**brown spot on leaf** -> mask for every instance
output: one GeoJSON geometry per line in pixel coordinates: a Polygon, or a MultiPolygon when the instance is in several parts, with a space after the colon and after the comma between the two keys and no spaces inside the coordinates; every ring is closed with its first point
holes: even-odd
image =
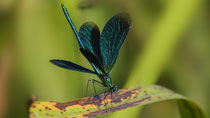
{"type": "Polygon", "coordinates": [[[46,112],[46,116],[49,116],[48,112],[47,114],[46,112]]]}
{"type": "Polygon", "coordinates": [[[128,103],[127,103],[113,107],[106,109],[105,109],[98,111],[88,113],[83,115],[85,117],[95,117],[99,115],[100,114],[110,113],[121,110],[127,108],[131,107],[136,106],[142,102],[146,100],[150,100],[151,98],[152,97],[148,97],[144,98],[140,100],[134,102],[128,103]]]}
{"type": "Polygon", "coordinates": [[[36,108],[36,105],[32,104],[31,106],[32,108],[36,108]]]}
{"type": "Polygon", "coordinates": [[[106,104],[105,100],[109,100],[110,102],[117,103],[122,102],[122,100],[126,100],[131,98],[134,97],[138,96],[139,92],[140,94],[141,88],[142,87],[138,87],[132,90],[127,89],[121,90],[118,91],[117,95],[114,93],[113,92],[111,96],[111,93],[107,93],[106,95],[102,94],[98,96],[93,97],[89,97],[83,98],[69,102],[65,103],[57,103],[56,102],[55,107],[61,110],[66,110],[66,107],[70,107],[75,105],[79,105],[84,109],[86,109],[86,107],[84,106],[92,104],[98,106],[99,109],[99,106],[104,105],[104,103],[106,104]]]}
{"type": "Polygon", "coordinates": [[[49,107],[45,106],[45,110],[53,110],[49,107]]]}

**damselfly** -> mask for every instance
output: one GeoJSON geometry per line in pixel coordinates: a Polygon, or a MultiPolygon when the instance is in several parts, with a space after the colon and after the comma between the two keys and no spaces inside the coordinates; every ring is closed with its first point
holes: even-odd
{"type": "MultiPolygon", "coordinates": [[[[92,78],[93,85],[97,84],[103,87],[107,87],[105,92],[113,92],[117,93],[118,89],[117,85],[113,85],[110,75],[110,73],[116,61],[119,51],[119,50],[125,39],[127,35],[130,28],[131,20],[129,14],[123,12],[119,13],[114,16],[108,21],[103,29],[101,35],[98,27],[95,23],[91,22],[87,22],[83,24],[80,28],[79,32],[77,32],[76,28],[75,28],[73,23],[65,6],[62,3],[62,7],[65,15],[77,39],[81,53],[83,54],[93,67],[94,71],[91,70],[71,62],[63,60],[55,59],[49,61],[58,66],[66,69],[78,71],[96,75],[100,78],[101,81],[96,80],[92,78]]],[[[94,85],[94,89],[95,91],[95,87],[94,85]]]]}

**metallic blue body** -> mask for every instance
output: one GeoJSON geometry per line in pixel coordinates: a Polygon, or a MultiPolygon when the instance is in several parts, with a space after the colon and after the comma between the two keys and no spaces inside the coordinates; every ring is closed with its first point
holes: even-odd
{"type": "Polygon", "coordinates": [[[120,13],[112,17],[107,23],[103,29],[101,35],[98,27],[95,23],[91,22],[87,22],[82,25],[78,33],[73,23],[65,6],[62,3],[62,7],[65,15],[78,41],[81,53],[82,53],[91,64],[94,70],[94,71],[88,69],[81,66],[68,61],[55,59],[51,60],[52,63],[58,66],[66,69],[78,71],[97,75],[101,80],[101,82],[95,80],[93,81],[109,89],[108,92],[117,92],[118,90],[117,86],[113,85],[111,80],[110,73],[116,61],[119,51],[119,50],[125,39],[130,28],[131,21],[130,16],[126,13],[120,13]]]}

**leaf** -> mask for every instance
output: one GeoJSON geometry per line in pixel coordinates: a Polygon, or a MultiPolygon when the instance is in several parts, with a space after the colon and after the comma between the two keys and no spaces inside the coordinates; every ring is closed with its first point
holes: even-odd
{"type": "Polygon", "coordinates": [[[187,101],[182,99],[178,99],[180,100],[177,100],[178,105],[180,109],[180,113],[182,118],[203,118],[204,116],[201,109],[199,109],[197,105],[191,101],[187,100],[187,101]]]}
{"type": "Polygon", "coordinates": [[[45,101],[47,102],[41,101],[32,101],[34,102],[30,105],[29,112],[29,117],[32,118],[46,118],[51,117],[55,118],[76,117],[94,117],[110,113],[128,108],[133,107],[138,105],[141,106],[157,102],[168,100],[177,100],[180,107],[181,112],[181,116],[183,116],[183,118],[203,118],[205,117],[203,111],[194,103],[183,96],[165,88],[157,85],[143,85],[145,86],[140,86],[133,88],[122,89],[116,94],[112,94],[112,98],[110,93],[106,96],[106,100],[104,94],[100,94],[99,96],[82,98],[72,101],[64,103],[45,101]]]}

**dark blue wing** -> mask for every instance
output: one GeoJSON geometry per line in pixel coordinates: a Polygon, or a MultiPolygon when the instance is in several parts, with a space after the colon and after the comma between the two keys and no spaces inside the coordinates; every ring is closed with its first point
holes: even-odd
{"type": "Polygon", "coordinates": [[[130,27],[131,21],[130,16],[126,13],[119,13],[111,18],[105,26],[102,32],[100,39],[100,49],[103,62],[103,65],[106,72],[109,73],[114,65],[118,55],[119,51],[120,48],[126,37],[130,27]]]}
{"type": "Polygon", "coordinates": [[[99,74],[93,71],[78,65],[68,61],[63,60],[53,59],[54,60],[50,60],[50,62],[58,66],[66,69],[78,71],[87,73],[94,74],[98,75],[99,74]]]}
{"type": "Polygon", "coordinates": [[[81,41],[81,43],[83,46],[82,48],[80,45],[80,50],[87,59],[91,62],[98,68],[103,72],[104,72],[104,70],[102,64],[99,43],[100,36],[100,32],[98,27],[95,23],[91,22],[87,22],[85,23],[80,27],[79,34],[78,34],[81,41]]]}
{"type": "MultiPolygon", "coordinates": [[[[87,22],[85,23],[80,27],[79,34],[78,34],[83,45],[85,49],[91,52],[97,56],[100,57],[99,38],[100,40],[100,32],[98,27],[95,23],[91,22],[87,22]]],[[[80,48],[82,48],[81,45],[80,48]]]]}
{"type": "MultiPolygon", "coordinates": [[[[80,29],[80,33],[78,34],[71,19],[67,10],[65,6],[62,4],[63,11],[72,29],[73,30],[76,37],[78,41],[79,45],[79,47],[87,51],[88,53],[88,51],[93,54],[91,55],[95,55],[95,57],[99,58],[98,60],[101,62],[96,62],[101,64],[100,65],[103,65],[100,63],[103,63],[100,60],[101,56],[100,55],[99,43],[100,33],[98,28],[94,23],[90,22],[83,24],[80,29]]],[[[90,61],[92,59],[89,59],[87,55],[86,55],[82,52],[91,64],[96,72],[99,73],[100,73],[98,69],[99,67],[99,69],[103,66],[97,67],[96,68],[96,64],[90,61]]],[[[103,71],[102,69],[101,71],[103,71]]]]}
{"type": "Polygon", "coordinates": [[[94,66],[95,66],[99,69],[104,73],[105,72],[103,68],[101,60],[95,55],[91,52],[85,49],[81,48],[80,49],[81,53],[86,57],[89,62],[94,64],[94,66]]]}

